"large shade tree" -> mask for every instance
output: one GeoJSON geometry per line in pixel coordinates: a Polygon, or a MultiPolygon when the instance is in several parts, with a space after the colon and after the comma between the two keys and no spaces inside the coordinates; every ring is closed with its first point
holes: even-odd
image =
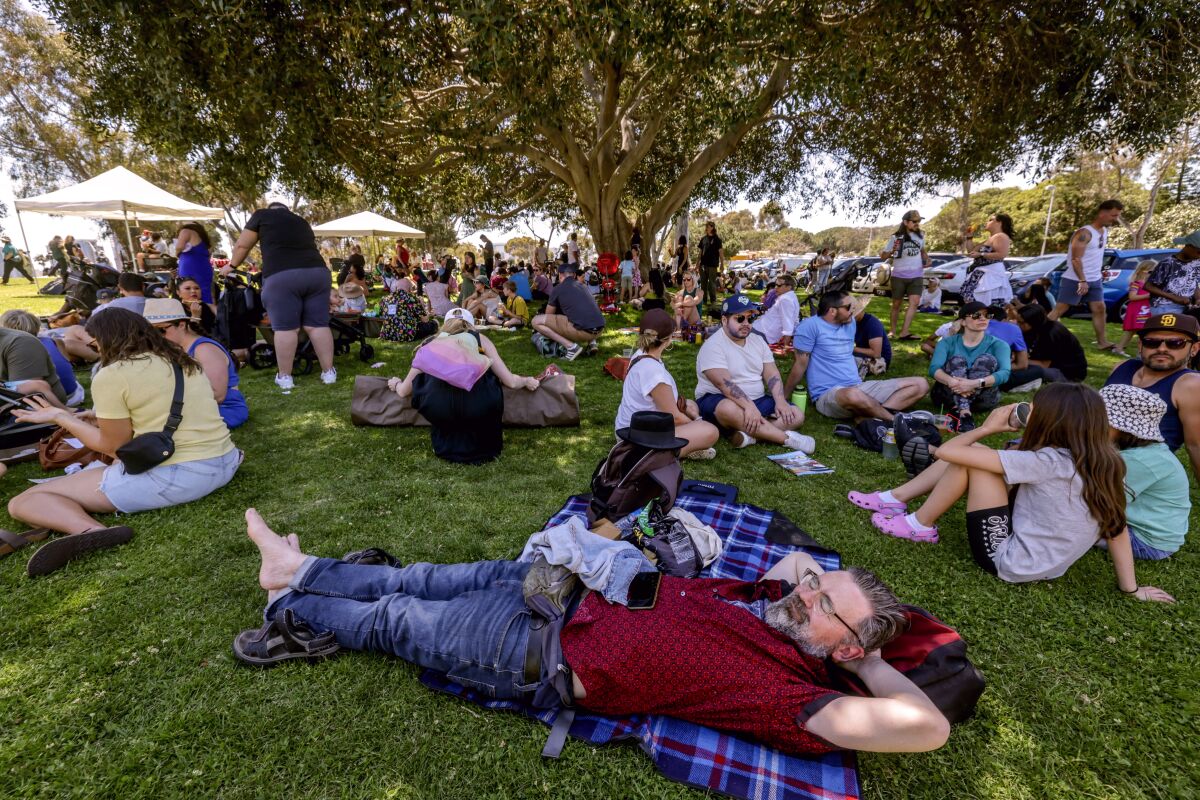
{"type": "Polygon", "coordinates": [[[1156,0],[1131,5],[1088,0],[997,3],[992,0],[779,1],[531,0],[324,3],[307,0],[159,0],[151,14],[138,4],[105,0],[46,0],[50,12],[88,58],[97,116],[132,121],[139,136],[180,157],[201,158],[225,181],[276,179],[311,197],[351,181],[369,195],[418,215],[433,208],[466,210],[477,225],[527,212],[575,207],[601,250],[622,250],[636,221],[646,233],[661,229],[688,200],[704,206],[787,195],[795,202],[853,201],[878,204],[933,185],[1010,169],[1019,156],[1048,160],[1066,149],[1108,138],[1151,148],[1195,107],[1200,63],[1194,43],[1200,15],[1193,0],[1156,0]]]}

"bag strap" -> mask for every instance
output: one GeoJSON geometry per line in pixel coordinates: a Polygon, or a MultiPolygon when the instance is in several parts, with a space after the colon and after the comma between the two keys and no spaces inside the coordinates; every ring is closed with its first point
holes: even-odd
{"type": "Polygon", "coordinates": [[[163,432],[172,436],[182,422],[182,415],[184,388],[184,377],[182,369],[178,364],[173,364],[175,383],[171,407],[163,432]]]}

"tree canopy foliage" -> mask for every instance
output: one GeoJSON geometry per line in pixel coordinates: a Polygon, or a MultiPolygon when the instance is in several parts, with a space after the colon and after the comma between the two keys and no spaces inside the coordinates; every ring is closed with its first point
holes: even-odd
{"type": "Polygon", "coordinates": [[[1024,153],[1045,160],[1081,143],[1117,139],[1140,150],[1156,145],[1195,107],[1200,63],[1195,42],[1200,12],[1192,0],[1115,4],[1094,0],[1045,0],[999,4],[986,0],[881,0],[870,4],[704,0],[688,3],[534,0],[321,3],[310,0],[160,0],[149,14],[141,5],[103,0],[47,0],[47,7],[84,55],[96,85],[88,104],[101,119],[130,121],[140,136],[169,152],[204,163],[217,180],[257,185],[276,179],[306,195],[322,196],[350,182],[371,198],[425,216],[465,208],[480,226],[529,209],[561,214],[576,208],[602,249],[620,250],[635,220],[648,233],[662,228],[688,200],[708,205],[796,193],[879,204],[939,183],[1008,169],[1024,153]]]}

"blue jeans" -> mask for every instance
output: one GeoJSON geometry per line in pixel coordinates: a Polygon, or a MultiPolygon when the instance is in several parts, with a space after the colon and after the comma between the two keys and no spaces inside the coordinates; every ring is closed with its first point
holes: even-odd
{"type": "Polygon", "coordinates": [[[346,649],[384,653],[447,674],[448,678],[491,698],[514,699],[530,695],[541,683],[524,684],[524,663],[531,616],[522,596],[522,583],[530,564],[511,561],[492,561],[446,565],[419,563],[397,569],[385,566],[349,564],[332,559],[309,557],[290,582],[293,590],[278,598],[267,610],[268,621],[287,608],[319,634],[332,630],[339,645],[346,649]]]}

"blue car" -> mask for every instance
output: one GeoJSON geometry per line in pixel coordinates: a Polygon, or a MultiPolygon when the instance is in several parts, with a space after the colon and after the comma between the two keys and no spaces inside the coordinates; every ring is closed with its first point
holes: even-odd
{"type": "MultiPolygon", "coordinates": [[[[1175,249],[1160,249],[1106,249],[1103,265],[1103,293],[1109,321],[1121,322],[1128,297],[1130,278],[1141,260],[1149,259],[1157,262],[1179,251],[1175,249]]],[[[1051,280],[1051,291],[1055,297],[1059,296],[1061,279],[1068,266],[1068,254],[1049,254],[1032,259],[1013,272],[1010,279],[1014,293],[1018,293],[1035,279],[1048,276],[1051,280]]],[[[1067,313],[1087,313],[1087,305],[1077,305],[1067,313]]]]}

